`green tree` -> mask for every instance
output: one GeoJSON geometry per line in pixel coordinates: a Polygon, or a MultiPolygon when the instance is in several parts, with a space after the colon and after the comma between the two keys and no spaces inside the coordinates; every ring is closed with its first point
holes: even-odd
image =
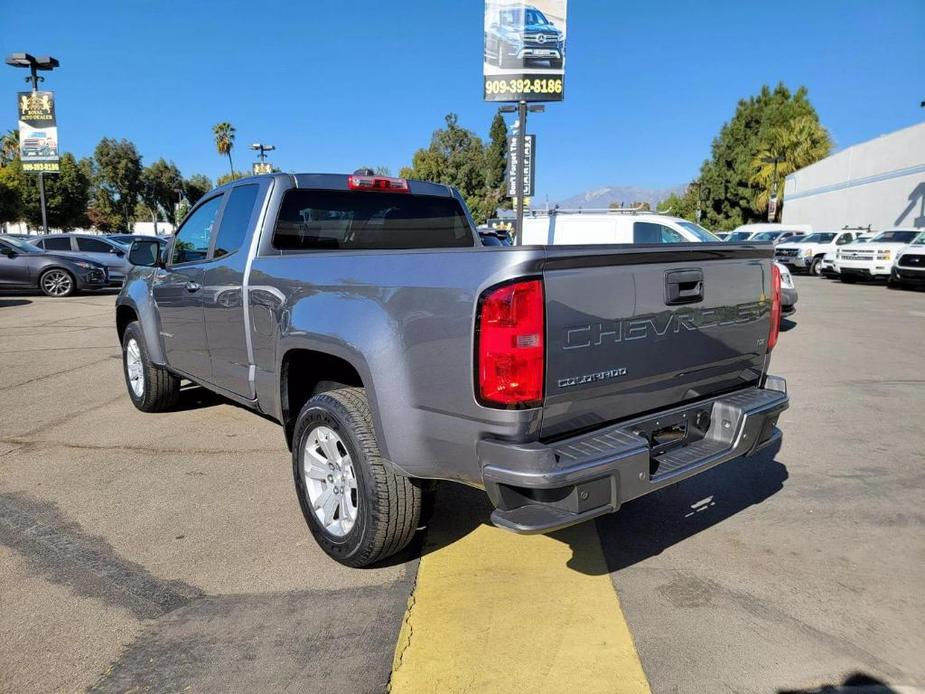
{"type": "MultiPolygon", "coordinates": [[[[827,156],[832,149],[832,140],[827,130],[812,116],[802,114],[770,130],[767,138],[751,161],[752,173],[750,182],[759,188],[754,200],[753,209],[762,216],[768,208],[771,189],[776,185],[778,201],[783,199],[784,180],[786,176],[827,156]],[[782,159],[776,165],[776,173],[773,159],[782,159]]],[[[778,215],[782,208],[778,205],[778,215]]]]}
{"type": "Polygon", "coordinates": [[[213,188],[213,184],[209,178],[202,174],[194,174],[183,182],[183,190],[189,205],[194,205],[209,191],[213,188]]]}
{"type": "Polygon", "coordinates": [[[234,145],[235,135],[235,128],[228,122],[221,122],[212,127],[217,151],[221,155],[225,155],[228,157],[231,180],[237,178],[234,170],[231,153],[234,145]]]}
{"type": "Polygon", "coordinates": [[[11,129],[4,134],[0,140],[0,166],[8,164],[19,157],[19,150],[20,144],[19,135],[19,131],[11,129]]]}
{"type": "MultiPolygon", "coordinates": [[[[49,227],[66,231],[87,226],[89,221],[86,215],[90,192],[90,181],[86,174],[85,170],[71,153],[63,153],[60,158],[60,174],[44,175],[47,219],[49,227]]],[[[33,227],[40,227],[42,220],[40,198],[36,174],[23,172],[21,162],[17,159],[4,169],[10,169],[16,181],[21,208],[21,216],[33,227]]]]}
{"type": "Polygon", "coordinates": [[[188,214],[191,208],[189,203],[186,199],[182,199],[178,204],[176,210],[176,223],[178,227],[184,220],[188,214]]]}
{"type": "Polygon", "coordinates": [[[159,211],[168,223],[175,224],[175,205],[183,188],[183,179],[178,168],[174,164],[161,158],[143,170],[142,177],[142,199],[147,207],[153,212],[156,222],[156,215],[159,211]]]}
{"type": "Polygon", "coordinates": [[[450,113],[445,117],[446,128],[435,130],[429,146],[418,150],[413,156],[411,166],[402,168],[398,176],[404,178],[412,178],[438,182],[456,187],[463,196],[477,223],[483,223],[494,211],[494,202],[488,194],[486,183],[485,151],[481,140],[475,133],[458,125],[457,114],[450,113]]]}
{"type": "Polygon", "coordinates": [[[142,191],[142,169],[141,158],[134,144],[125,139],[118,141],[108,138],[103,138],[95,149],[94,154],[96,176],[95,181],[96,188],[94,201],[101,210],[117,211],[126,231],[131,228],[135,205],[142,191]]]}
{"type": "Polygon", "coordinates": [[[20,167],[17,173],[16,167],[11,164],[4,166],[0,166],[0,225],[19,221],[22,217],[22,208],[19,184],[19,179],[22,174],[20,167]]]}
{"type": "Polygon", "coordinates": [[[500,112],[496,112],[489,130],[489,142],[485,152],[485,182],[487,190],[487,201],[492,208],[488,214],[492,217],[496,209],[512,209],[512,200],[507,196],[506,175],[506,157],[508,142],[508,130],[504,119],[500,112]]]}
{"type": "Polygon", "coordinates": [[[792,121],[804,116],[818,124],[818,116],[808,98],[807,91],[803,86],[793,93],[782,84],[772,89],[764,85],[758,95],[739,101],[733,116],[722,128],[712,144],[710,158],[702,165],[699,177],[691,185],[702,186],[704,202],[702,224],[716,230],[728,230],[745,223],[758,221],[764,216],[756,205],[762,186],[753,180],[755,176],[753,163],[758,153],[772,142],[778,128],[785,127],[792,121]]]}
{"type": "Polygon", "coordinates": [[[226,174],[224,174],[216,179],[216,186],[220,186],[246,176],[250,174],[243,172],[239,171],[226,174]]]}

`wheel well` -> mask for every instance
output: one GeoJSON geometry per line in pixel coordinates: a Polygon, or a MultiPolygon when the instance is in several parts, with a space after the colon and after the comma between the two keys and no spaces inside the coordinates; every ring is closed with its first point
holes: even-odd
{"type": "Polygon", "coordinates": [[[364,387],[362,379],[356,369],[346,360],[326,353],[312,350],[297,349],[286,352],[281,365],[280,377],[282,417],[287,443],[290,447],[295,422],[305,402],[316,394],[346,386],[364,387]]]}
{"type": "Polygon", "coordinates": [[[121,345],[126,328],[130,323],[138,320],[137,315],[132,307],[126,305],[117,306],[116,317],[117,331],[120,343],[121,345]]]}

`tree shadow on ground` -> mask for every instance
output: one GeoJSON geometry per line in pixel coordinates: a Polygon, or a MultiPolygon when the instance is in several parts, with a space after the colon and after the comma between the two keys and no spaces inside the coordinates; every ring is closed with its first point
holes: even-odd
{"type": "Polygon", "coordinates": [[[850,675],[840,684],[826,684],[819,687],[804,689],[786,689],[778,690],[778,694],[835,694],[851,692],[851,694],[896,694],[897,690],[880,680],[862,672],[855,672],[850,675]]]}

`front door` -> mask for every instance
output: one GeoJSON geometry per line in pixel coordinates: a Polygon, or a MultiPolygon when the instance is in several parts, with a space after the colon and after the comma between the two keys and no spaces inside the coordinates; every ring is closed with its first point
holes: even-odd
{"type": "Polygon", "coordinates": [[[0,241],[0,285],[19,286],[33,284],[33,279],[30,270],[31,265],[29,255],[3,241],[0,241]]]}
{"type": "Polygon", "coordinates": [[[160,330],[168,365],[198,380],[211,380],[211,363],[208,350],[201,291],[204,267],[209,258],[212,232],[223,198],[221,194],[207,200],[192,211],[176,234],[167,267],[157,270],[152,289],[160,320],[160,330]]]}

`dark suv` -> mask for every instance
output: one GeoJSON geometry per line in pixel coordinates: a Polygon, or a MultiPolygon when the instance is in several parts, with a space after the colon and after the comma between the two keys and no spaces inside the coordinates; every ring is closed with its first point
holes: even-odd
{"type": "Polygon", "coordinates": [[[553,25],[541,11],[533,6],[500,8],[485,33],[484,50],[484,60],[505,69],[526,66],[529,62],[547,61],[552,69],[562,69],[565,49],[563,33],[553,25]]]}

